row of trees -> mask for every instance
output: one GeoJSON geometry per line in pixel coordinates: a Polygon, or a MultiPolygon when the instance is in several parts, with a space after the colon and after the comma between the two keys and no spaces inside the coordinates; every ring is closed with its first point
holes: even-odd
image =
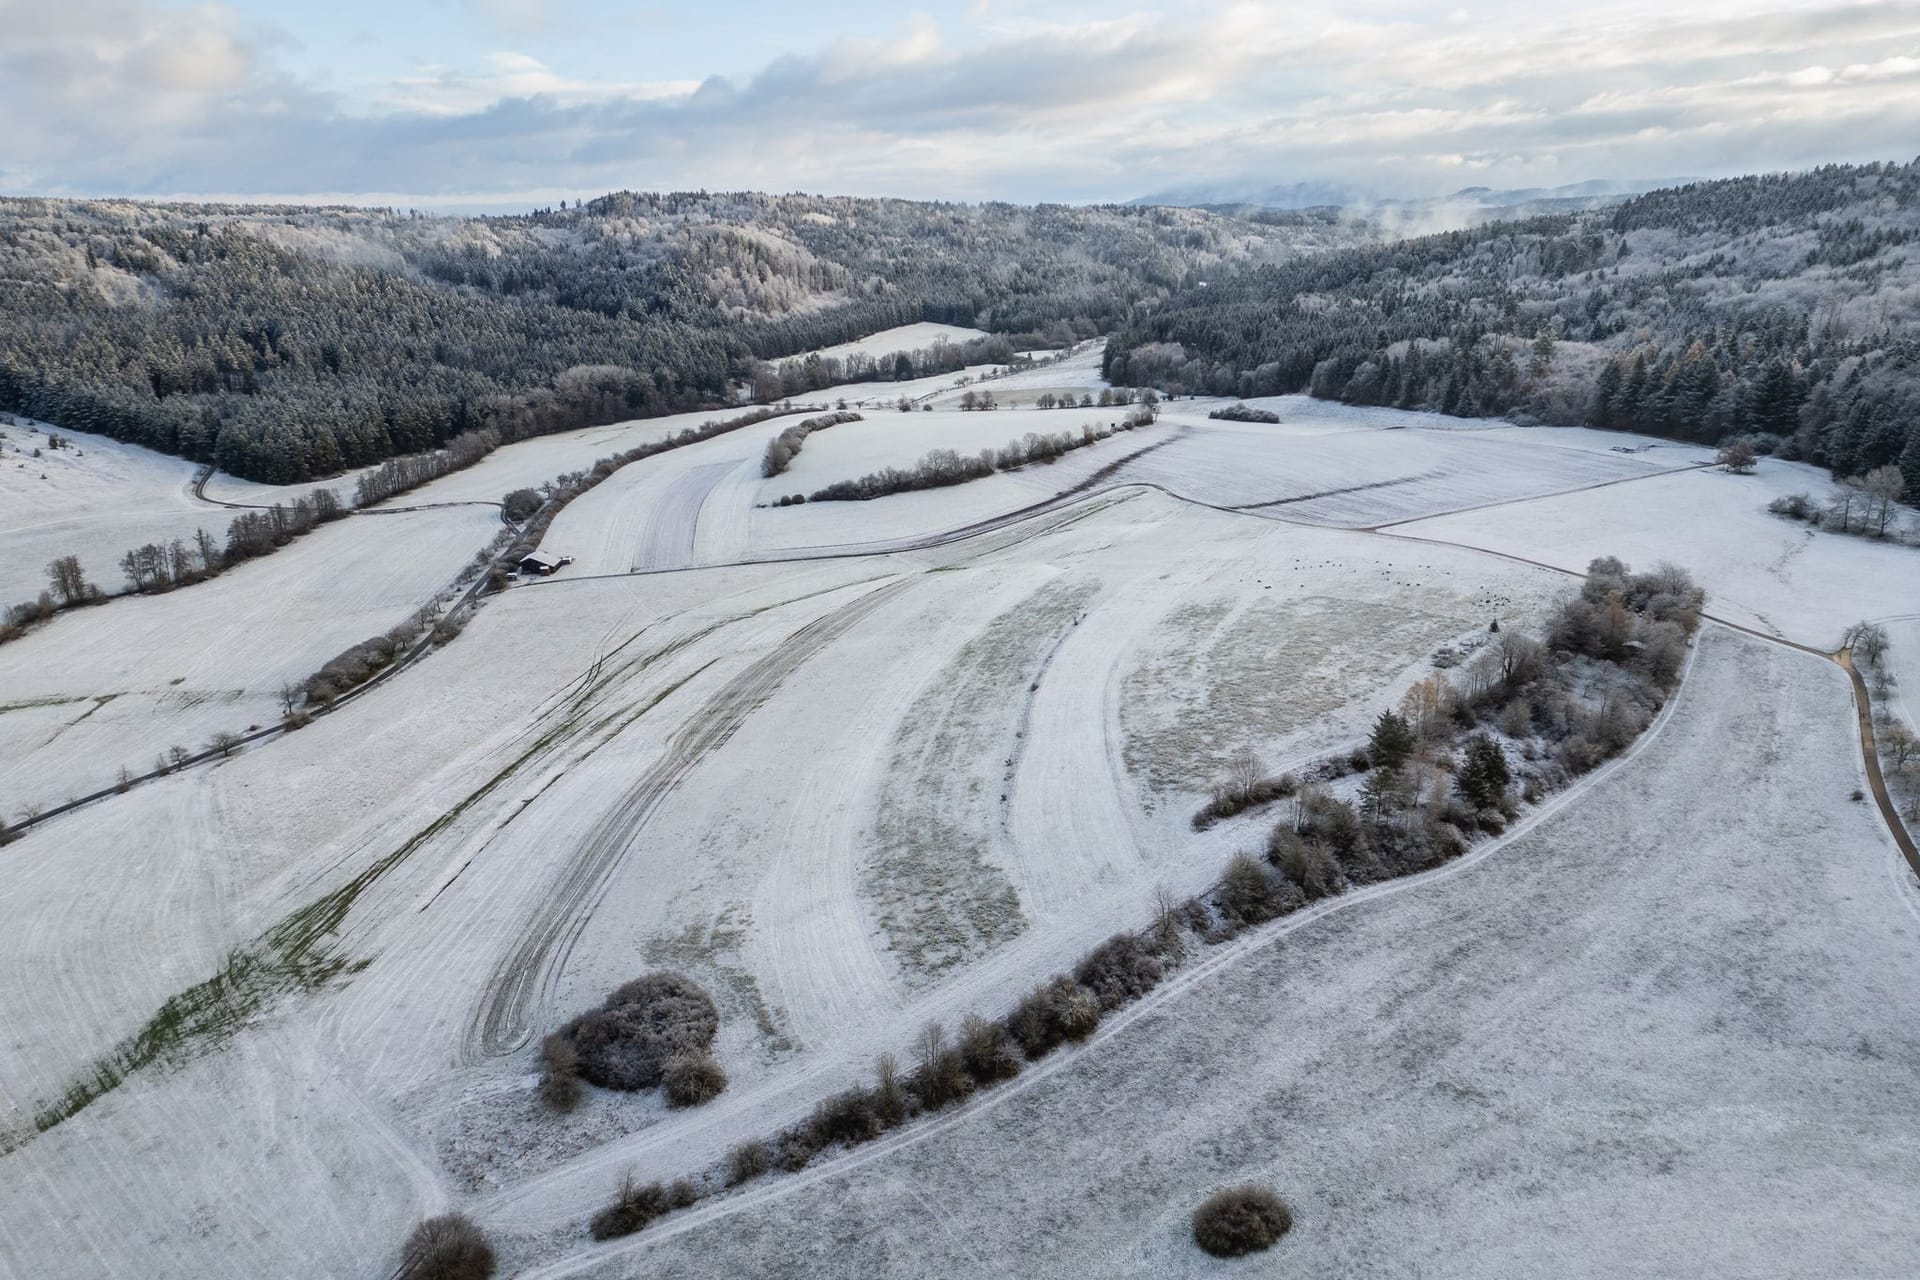
{"type": "Polygon", "coordinates": [[[910,468],[889,467],[864,476],[827,485],[803,499],[794,494],[775,503],[782,506],[804,501],[865,501],[897,493],[952,486],[1037,462],[1052,462],[1065,453],[1107,440],[1117,431],[1127,431],[1154,421],[1148,412],[1138,409],[1125,420],[1111,425],[1083,424],[1078,433],[1030,433],[997,449],[982,449],[978,455],[963,455],[949,448],[931,450],[910,468]]]}
{"type": "MultiPolygon", "coordinates": [[[[140,545],[124,553],[118,562],[131,593],[157,594],[212,578],[240,562],[270,554],[319,526],[347,515],[331,489],[322,488],[292,502],[239,513],[230,523],[224,543],[204,528],[196,530],[191,543],[181,539],[140,545]]],[[[47,565],[48,589],[35,600],[10,606],[0,618],[0,644],[19,637],[28,627],[66,609],[101,603],[109,594],[88,579],[77,555],[57,557],[47,565]]]]}

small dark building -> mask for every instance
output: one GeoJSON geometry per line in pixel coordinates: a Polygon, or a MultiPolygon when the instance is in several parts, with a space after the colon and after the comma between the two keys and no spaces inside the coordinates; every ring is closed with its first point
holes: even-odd
{"type": "Polygon", "coordinates": [[[549,575],[566,565],[573,563],[573,556],[557,556],[547,552],[535,551],[521,558],[517,565],[521,573],[543,576],[549,575]]]}

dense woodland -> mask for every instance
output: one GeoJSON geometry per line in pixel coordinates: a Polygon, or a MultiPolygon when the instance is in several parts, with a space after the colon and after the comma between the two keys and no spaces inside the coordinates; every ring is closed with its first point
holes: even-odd
{"type": "Polygon", "coordinates": [[[1107,374],[1119,383],[1242,396],[1308,391],[1320,397],[1473,416],[1531,416],[1712,443],[1750,436],[1758,450],[1822,464],[1844,478],[1897,464],[1911,501],[1920,497],[1920,164],[1853,166],[1704,183],[1650,193],[1602,210],[1504,223],[1384,245],[1355,247],[1247,270],[1139,311],[1108,344],[1107,374]]]}
{"type": "MultiPolygon", "coordinates": [[[[942,204],[787,196],[617,193],[581,205],[516,217],[456,219],[380,211],[0,199],[0,408],[185,456],[255,480],[290,483],[437,446],[464,432],[492,429],[503,442],[561,428],[726,405],[745,387],[764,398],[849,371],[768,363],[921,319],[977,326],[1029,347],[1061,345],[1105,331],[1136,307],[1211,275],[1354,239],[1357,231],[1326,213],[1251,222],[1193,210],[942,204]]],[[[886,378],[924,372],[914,358],[886,364],[886,378]]]]}

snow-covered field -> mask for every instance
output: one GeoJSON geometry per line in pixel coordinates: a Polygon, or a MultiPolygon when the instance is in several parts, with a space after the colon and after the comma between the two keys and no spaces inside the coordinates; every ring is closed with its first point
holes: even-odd
{"type": "Polygon", "coordinates": [[[944,1121],[536,1274],[605,1277],[879,1275],[1207,1276],[1227,1270],[1192,1247],[1185,1217],[1211,1189],[1253,1179],[1278,1187],[1294,1209],[1293,1233],[1238,1274],[1488,1277],[1686,1275],[1899,1277],[1910,1273],[1920,1231],[1907,1191],[1920,1179],[1920,1094],[1910,1070],[1920,1012],[1920,923],[1873,810],[1845,799],[1858,780],[1844,677],[1814,660],[1712,629],[1673,719],[1641,755],[1550,821],[1480,861],[1311,914],[1214,957],[1097,1039],[944,1121]]]}
{"type": "Polygon", "coordinates": [[[281,684],[300,682],[336,654],[401,622],[441,592],[500,528],[496,511],[475,506],[353,518],[326,526],[269,557],[234,568],[217,579],[162,595],[130,597],[67,613],[0,648],[0,799],[11,821],[24,806],[44,808],[113,784],[121,768],[144,774],[172,746],[200,751],[214,732],[239,732],[276,722],[282,714],[281,684]]]}
{"type": "MultiPolygon", "coordinates": [[[[412,1220],[457,1205],[497,1235],[508,1275],[1201,1274],[1184,1216],[1211,1187],[1257,1175],[1293,1199],[1299,1225],[1269,1264],[1299,1274],[1898,1274],[1918,1240],[1904,1202],[1920,1171],[1920,1094],[1912,1088],[1920,905],[1859,785],[1847,684],[1818,658],[1710,627],[1687,685],[1632,758],[1487,855],[1294,917],[1214,953],[1095,1040],[948,1116],[592,1250],[581,1225],[625,1174],[680,1176],[801,1116],[928,1022],[997,1009],[1113,931],[1143,923],[1157,889],[1193,893],[1265,833],[1257,813],[1194,834],[1188,820],[1231,753],[1251,746],[1276,770],[1343,748],[1447,647],[1538,618],[1592,555],[1682,562],[1706,581],[1720,616],[1825,644],[1820,620],[1899,614],[1886,584],[1914,580],[1916,552],[1819,534],[1781,568],[1765,540],[1811,536],[1761,510],[1772,491],[1818,484],[1771,461],[1747,479],[1697,469],[1702,451],[1568,428],[1514,428],[1286,399],[1277,428],[1208,421],[1219,401],[1178,401],[1157,424],[1013,474],[865,503],[759,504],[946,447],[972,451],[1116,410],[887,413],[814,433],[786,476],[758,474],[778,419],[629,465],[567,507],[542,544],[577,563],[491,599],[455,643],[311,727],[59,817],[0,853],[0,1277],[385,1275],[412,1220]],[[532,1090],[539,1037],[622,981],[659,965],[685,970],[715,995],[728,1091],[700,1109],[598,1091],[572,1116],[543,1113],[532,1090]],[[30,1120],[180,994],[222,971],[269,975],[211,1002],[211,1034],[144,1068],[44,1134],[30,1120]],[[324,982],[280,980],[290,953],[337,970],[324,982]]],[[[69,615],[0,650],[0,804],[53,803],[179,742],[278,718],[277,687],[430,600],[500,525],[489,502],[680,426],[656,420],[521,442],[399,501],[426,510],[354,517],[206,585],[69,615]]],[[[1084,352],[1020,392],[1098,382],[1084,352]]]]}
{"type": "Polygon", "coordinates": [[[1632,564],[1667,559],[1683,563],[1710,591],[1712,612],[1729,620],[1824,650],[1837,648],[1847,627],[1858,621],[1920,608],[1920,556],[1911,548],[1823,531],[1768,513],[1767,502],[1786,493],[1807,492],[1823,502],[1834,486],[1821,471],[1808,465],[1764,459],[1751,477],[1706,469],[1397,526],[1393,533],[1471,545],[1578,570],[1598,555],[1616,555],[1632,564]]]}
{"type": "Polygon", "coordinates": [[[882,331],[857,340],[821,349],[816,353],[823,358],[844,358],[858,354],[875,358],[930,348],[942,343],[955,345],[987,336],[983,330],[940,323],[921,322],[882,331]]]}
{"type": "Polygon", "coordinates": [[[63,555],[79,555],[89,580],[109,591],[124,587],[118,561],[123,552],[146,542],[190,538],[200,526],[223,534],[227,521],[218,507],[193,500],[190,489],[198,468],[189,462],[87,433],[57,432],[72,439],[71,447],[49,449],[47,431],[25,426],[0,426],[0,561],[0,608],[32,600],[49,587],[46,565],[63,555]]]}

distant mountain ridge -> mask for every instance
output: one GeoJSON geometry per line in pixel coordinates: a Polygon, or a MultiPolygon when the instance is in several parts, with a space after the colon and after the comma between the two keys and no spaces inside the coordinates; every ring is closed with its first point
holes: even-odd
{"type": "Polygon", "coordinates": [[[1406,234],[1480,224],[1484,222],[1583,211],[1607,206],[1656,189],[1694,182],[1693,178],[1652,180],[1598,179],[1552,187],[1499,189],[1483,186],[1465,187],[1445,195],[1422,197],[1389,196],[1353,185],[1307,182],[1263,186],[1250,182],[1223,182],[1171,188],[1129,201],[1130,205],[1196,208],[1240,217],[1257,210],[1295,211],[1333,208],[1378,224],[1383,232],[1406,234]]]}

